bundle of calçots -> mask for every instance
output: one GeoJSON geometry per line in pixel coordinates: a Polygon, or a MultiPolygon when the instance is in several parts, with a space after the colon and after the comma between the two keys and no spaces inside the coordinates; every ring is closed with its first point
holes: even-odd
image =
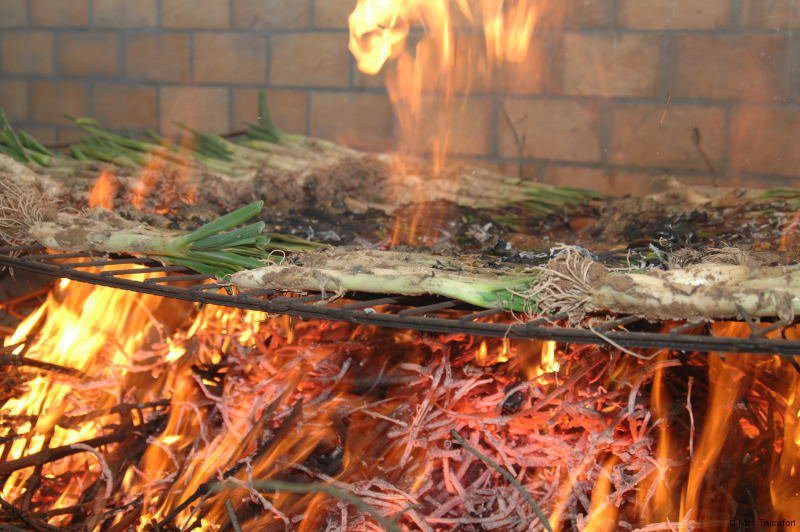
{"type": "Polygon", "coordinates": [[[595,311],[635,314],[654,319],[721,319],[751,316],[775,316],[789,321],[800,308],[800,269],[796,266],[765,266],[746,253],[725,251],[710,253],[688,266],[664,270],[609,269],[573,248],[560,251],[545,267],[513,268],[489,264],[470,256],[448,257],[422,253],[332,248],[290,236],[264,232],[264,222],[248,222],[259,214],[264,204],[260,201],[233,211],[190,232],[169,231],[132,222],[102,208],[80,213],[62,212],[34,187],[22,188],[7,175],[0,175],[0,238],[12,244],[38,243],[53,249],[135,254],[229,279],[240,288],[270,288],[298,292],[316,290],[341,295],[347,292],[390,293],[406,295],[434,294],[457,299],[482,307],[497,307],[529,314],[569,314],[574,322],[595,311]]]}
{"type": "Polygon", "coordinates": [[[444,200],[465,207],[494,211],[498,223],[506,223],[509,211],[528,218],[549,215],[584,205],[597,196],[594,192],[577,188],[552,186],[500,174],[481,168],[453,166],[438,172],[420,160],[404,158],[402,166],[398,166],[394,155],[358,151],[327,140],[284,133],[274,124],[263,92],[259,96],[258,118],[237,136],[228,138],[195,130],[180,123],[181,138],[169,138],[148,129],[136,135],[126,131],[110,131],[93,119],[68,117],[86,135],[64,152],[50,151],[25,133],[15,133],[6,121],[0,139],[0,152],[32,167],[38,172],[54,176],[96,178],[98,165],[104,165],[115,177],[132,176],[129,186],[135,186],[137,172],[158,168],[166,174],[172,169],[204,179],[221,181],[224,185],[233,183],[252,197],[286,198],[288,203],[301,201],[316,184],[325,183],[325,192],[313,200],[326,203],[325,208],[360,210],[372,208],[389,212],[410,203],[444,200]]]}
{"type": "MultiPolygon", "coordinates": [[[[26,133],[14,131],[0,110],[0,238],[15,244],[39,243],[53,249],[137,254],[232,280],[242,288],[265,287],[294,291],[320,290],[340,294],[350,291],[408,294],[437,294],[484,307],[498,307],[530,314],[567,312],[575,322],[592,312],[632,313],[655,319],[718,318],[773,315],[789,320],[800,307],[800,292],[796,269],[744,264],[719,264],[719,254],[690,267],[669,270],[611,270],[577,252],[569,250],[558,255],[545,267],[525,269],[476,262],[468,257],[450,258],[422,253],[334,249],[290,236],[266,232],[265,223],[254,220],[264,206],[259,201],[222,215],[193,231],[171,231],[128,220],[107,210],[68,211],[44,189],[64,175],[85,171],[89,179],[96,179],[98,166],[136,171],[153,164],[153,160],[234,181],[247,181],[266,170],[289,177],[283,183],[342,164],[384,165],[382,156],[361,153],[328,141],[285,134],[274,125],[262,93],[259,104],[259,120],[235,141],[183,127],[191,142],[176,142],[147,130],[142,137],[108,131],[89,118],[72,118],[73,122],[88,134],[65,153],[49,150],[26,133]],[[25,164],[25,176],[11,170],[25,164]]],[[[583,204],[595,196],[590,191],[528,183],[490,173],[472,171],[458,175],[461,189],[442,187],[431,197],[481,209],[520,207],[530,216],[546,215],[583,204]]],[[[794,202],[797,192],[778,190],[763,193],[763,201],[778,197],[794,202]]],[[[414,181],[414,175],[397,182],[414,181]]]]}

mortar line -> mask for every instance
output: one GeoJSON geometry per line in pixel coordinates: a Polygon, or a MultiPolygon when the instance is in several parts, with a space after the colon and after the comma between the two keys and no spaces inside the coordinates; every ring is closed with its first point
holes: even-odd
{"type": "Polygon", "coordinates": [[[609,163],[610,154],[613,131],[612,109],[612,105],[606,98],[598,103],[597,133],[600,146],[600,165],[607,167],[609,163]]]}
{"type": "Polygon", "coordinates": [[[619,0],[610,0],[609,6],[608,19],[608,24],[609,28],[615,30],[619,30],[619,18],[620,13],[619,8],[619,0]]]}
{"type": "Polygon", "coordinates": [[[163,0],[156,0],[156,28],[160,29],[164,29],[163,22],[163,0]]]}
{"type": "Polygon", "coordinates": [[[306,97],[306,112],[307,110],[306,119],[306,134],[309,136],[313,134],[312,128],[313,104],[314,99],[313,96],[313,90],[308,90],[306,97]]]}
{"type": "Polygon", "coordinates": [[[731,28],[735,28],[739,29],[742,28],[743,6],[741,0],[731,0],[730,4],[731,8],[729,23],[731,28]]]}
{"type": "Polygon", "coordinates": [[[739,106],[736,104],[729,104],[725,109],[723,124],[723,146],[722,155],[720,163],[720,168],[716,168],[717,172],[718,184],[733,178],[733,170],[731,162],[732,156],[732,149],[734,145],[734,138],[735,132],[733,129],[733,121],[734,115],[738,110],[739,106]]]}

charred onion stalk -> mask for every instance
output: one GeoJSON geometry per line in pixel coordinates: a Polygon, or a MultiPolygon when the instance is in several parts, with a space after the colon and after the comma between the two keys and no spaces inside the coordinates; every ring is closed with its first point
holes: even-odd
{"type": "Polygon", "coordinates": [[[502,269],[463,258],[458,259],[417,253],[359,250],[340,248],[295,254],[281,263],[239,272],[231,276],[232,282],[242,288],[269,288],[302,292],[317,290],[339,296],[348,291],[408,295],[436,294],[487,308],[497,307],[533,315],[567,313],[573,322],[580,322],[588,313],[603,312],[636,315],[653,320],[723,319],[753,317],[775,317],[790,321],[800,309],[800,265],[785,267],[759,266],[742,253],[716,253],[695,264],[664,271],[612,270],[575,250],[563,251],[545,267],[524,270],[502,269]]]}
{"type": "Polygon", "coordinates": [[[261,267],[275,250],[286,251],[317,249],[319,245],[292,237],[273,233],[264,233],[265,222],[256,222],[243,225],[259,214],[264,202],[256,202],[236,210],[204,225],[192,232],[168,231],[129,221],[105,209],[96,209],[86,212],[57,212],[56,206],[30,190],[25,190],[12,181],[0,179],[0,238],[12,244],[23,245],[38,243],[50,249],[68,251],[92,251],[104,253],[126,253],[153,258],[165,264],[184,266],[198,272],[222,276],[244,269],[261,267]]]}
{"type": "Polygon", "coordinates": [[[231,281],[240,288],[268,288],[301,292],[318,290],[331,295],[342,295],[348,291],[373,293],[410,295],[434,294],[456,299],[481,307],[491,308],[498,307],[516,311],[533,311],[533,300],[519,295],[529,290],[536,277],[522,272],[493,268],[476,260],[449,258],[430,254],[345,248],[336,248],[294,254],[281,262],[256,269],[239,272],[231,276],[231,281]]]}
{"type": "Polygon", "coordinates": [[[730,249],[714,251],[688,265],[664,270],[637,271],[633,270],[612,270],[575,250],[568,250],[551,261],[546,268],[542,268],[539,279],[524,296],[538,301],[538,308],[544,313],[568,313],[573,321],[579,321],[588,314],[594,312],[610,312],[639,316],[652,320],[702,320],[776,317],[784,321],[791,321],[800,310],[800,265],[782,266],[763,266],[742,251],[730,249]]]}

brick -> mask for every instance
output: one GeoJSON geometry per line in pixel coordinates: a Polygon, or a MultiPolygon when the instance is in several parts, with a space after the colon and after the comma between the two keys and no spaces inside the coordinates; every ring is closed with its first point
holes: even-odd
{"type": "Polygon", "coordinates": [[[300,33],[286,35],[272,36],[271,41],[270,82],[274,85],[292,85],[326,87],[346,87],[349,82],[350,61],[346,34],[331,34],[300,33]]]}
{"type": "Polygon", "coordinates": [[[361,89],[384,89],[387,85],[387,74],[386,76],[387,68],[375,75],[364,74],[357,69],[359,68],[353,68],[354,72],[353,87],[361,89]]]}
{"type": "Polygon", "coordinates": [[[52,144],[57,142],[57,128],[52,126],[43,126],[22,124],[19,129],[34,137],[38,142],[45,144],[52,144]]]}
{"type": "Polygon", "coordinates": [[[646,174],[612,169],[551,165],[545,169],[542,182],[557,186],[575,187],[598,191],[606,194],[621,195],[629,194],[638,196],[642,196],[652,192],[651,187],[653,181],[652,176],[646,174]]]}
{"type": "Polygon", "coordinates": [[[691,35],[678,38],[676,49],[676,63],[671,94],[678,97],[747,100],[777,100],[786,98],[788,94],[787,65],[789,50],[789,39],[781,36],[757,35],[715,36],[691,35]]]}
{"type": "Polygon", "coordinates": [[[419,115],[409,120],[403,120],[404,113],[402,109],[398,111],[400,128],[399,129],[400,143],[404,148],[419,152],[443,151],[449,155],[459,156],[486,156],[492,151],[491,136],[493,115],[492,102],[485,98],[472,98],[465,102],[458,100],[453,101],[449,108],[444,107],[441,98],[428,97],[423,99],[419,115]]]}
{"type": "Polygon", "coordinates": [[[795,0],[743,0],[742,9],[742,25],[752,28],[782,30],[787,29],[800,28],[800,4],[795,0]]]}
{"type": "Polygon", "coordinates": [[[284,0],[233,0],[233,24],[235,28],[274,29],[295,29],[308,27],[310,15],[309,2],[305,0],[288,1],[284,0]]]}
{"type": "Polygon", "coordinates": [[[94,23],[96,27],[111,28],[145,28],[154,27],[157,22],[157,0],[94,0],[94,23]]]}
{"type": "Polygon", "coordinates": [[[550,43],[542,37],[533,37],[527,56],[521,63],[507,63],[502,66],[499,73],[501,77],[498,87],[508,94],[540,94],[544,92],[551,82],[551,62],[550,58],[553,51],[550,43]]]}
{"type": "Polygon", "coordinates": [[[506,100],[503,105],[508,118],[500,121],[499,145],[501,155],[505,157],[539,159],[584,162],[595,162],[601,159],[597,108],[592,104],[560,100],[538,99],[520,100],[506,100]],[[523,144],[521,154],[516,138],[523,144]]]}
{"type": "Polygon", "coordinates": [[[56,141],[60,143],[75,143],[87,135],[85,132],[78,128],[73,126],[61,126],[56,129],[56,141]]]}
{"type": "MultiPolygon", "coordinates": [[[[454,91],[459,93],[478,92],[483,92],[491,90],[492,77],[489,72],[485,41],[482,35],[468,35],[457,35],[454,40],[453,53],[459,59],[454,62],[452,74],[454,91]]],[[[436,74],[439,70],[437,63],[432,63],[430,67],[423,69],[427,73],[436,74]]],[[[437,86],[434,78],[429,81],[422,81],[422,86],[427,87],[437,86]]],[[[431,54],[435,57],[438,54],[431,54]]]]}
{"type": "MultiPolygon", "coordinates": [[[[489,155],[492,150],[492,144],[490,136],[492,131],[493,115],[493,105],[489,99],[478,99],[472,98],[464,105],[456,103],[452,119],[448,120],[449,134],[447,153],[457,155],[489,155]]],[[[436,142],[437,138],[432,138],[431,142],[436,142]]]]}
{"type": "Polygon", "coordinates": [[[314,0],[314,27],[323,28],[348,29],[348,17],[354,10],[357,4],[357,0],[314,0]]]}
{"type": "Polygon", "coordinates": [[[0,81],[0,108],[4,109],[10,122],[20,122],[26,120],[29,114],[28,89],[28,84],[24,81],[0,81]]]}
{"type": "Polygon", "coordinates": [[[671,30],[686,29],[691,30],[723,28],[729,25],[731,14],[731,0],[704,0],[700,3],[696,0],[620,0],[619,8],[619,23],[624,27],[636,29],[659,30],[671,30]]]}
{"type": "Polygon", "coordinates": [[[563,48],[564,60],[563,90],[565,94],[574,95],[612,97],[637,97],[656,96],[657,90],[660,50],[659,42],[657,36],[626,34],[607,35],[570,33],[565,35],[563,48]]]}
{"type": "Polygon", "coordinates": [[[89,112],[87,85],[78,82],[58,81],[31,81],[31,117],[35,121],[42,124],[69,124],[64,114],[75,116],[86,116],[89,112]]]}
{"type": "Polygon", "coordinates": [[[694,127],[700,131],[702,148],[716,169],[721,169],[725,146],[724,128],[725,112],[722,108],[698,106],[672,105],[666,107],[662,105],[618,105],[611,110],[612,141],[610,147],[609,159],[612,163],[634,166],[707,170],[707,166],[695,143],[694,127]]]}
{"type": "Polygon", "coordinates": [[[88,0],[60,0],[56,3],[51,0],[31,0],[31,16],[32,24],[36,26],[55,27],[84,27],[88,25],[89,17],[88,0]]]}
{"type": "Polygon", "coordinates": [[[116,33],[108,33],[91,32],[87,33],[66,33],[59,36],[58,51],[61,68],[61,73],[70,76],[112,76],[118,73],[119,37],[116,33]]]}
{"type": "Polygon", "coordinates": [[[164,27],[183,29],[225,29],[230,27],[230,12],[228,0],[204,0],[201,5],[195,0],[162,0],[162,20],[164,27]]]}
{"type": "Polygon", "coordinates": [[[189,35],[167,34],[140,34],[128,36],[126,40],[126,55],[127,77],[138,80],[185,83],[190,81],[190,61],[191,55],[189,35]]]}
{"type": "Polygon", "coordinates": [[[194,80],[201,83],[264,83],[266,79],[267,41],[265,37],[254,35],[227,33],[196,34],[194,44],[194,80]]]}
{"type": "Polygon", "coordinates": [[[108,84],[96,84],[93,91],[93,116],[104,125],[110,127],[121,128],[125,127],[137,129],[154,128],[158,127],[157,110],[157,90],[153,87],[131,86],[108,84]]]}
{"type": "Polygon", "coordinates": [[[796,149],[800,141],[800,111],[787,109],[752,106],[739,108],[732,121],[731,171],[735,174],[741,172],[774,174],[797,177],[800,173],[800,150],[796,149]]]}
{"type": "Polygon", "coordinates": [[[558,2],[552,2],[546,6],[541,24],[545,26],[551,25],[557,28],[575,29],[607,27],[609,23],[612,0],[562,0],[558,2]]]}
{"type": "Polygon", "coordinates": [[[27,12],[27,4],[26,0],[0,0],[0,28],[21,28],[26,26],[28,21],[27,12]]]}
{"type": "Polygon", "coordinates": [[[180,122],[198,130],[213,133],[225,133],[230,129],[229,102],[229,90],[224,88],[192,87],[161,87],[160,92],[160,130],[168,135],[181,132],[174,122],[180,122]]]}
{"type": "Polygon", "coordinates": [[[52,33],[38,31],[12,32],[0,32],[0,57],[2,61],[2,71],[9,74],[26,75],[49,75],[53,73],[54,66],[53,49],[54,38],[52,33]]]}
{"type": "MultiPolygon", "coordinates": [[[[295,91],[269,90],[266,94],[271,116],[276,125],[282,130],[293,133],[307,134],[307,127],[309,100],[309,94],[295,91]]],[[[247,123],[256,123],[258,119],[258,89],[238,88],[233,91],[234,100],[233,107],[233,125],[234,129],[242,127],[247,123]]]]}
{"type": "Polygon", "coordinates": [[[311,97],[311,135],[330,139],[357,148],[369,150],[385,150],[391,145],[394,131],[392,108],[387,96],[365,93],[313,93],[311,97]]]}

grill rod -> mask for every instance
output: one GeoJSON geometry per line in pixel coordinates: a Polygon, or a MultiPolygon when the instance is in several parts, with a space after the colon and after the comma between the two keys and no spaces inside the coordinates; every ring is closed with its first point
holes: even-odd
{"type": "Polygon", "coordinates": [[[179,267],[161,265],[153,260],[119,256],[112,258],[102,257],[89,253],[63,253],[49,254],[39,246],[13,247],[0,247],[0,265],[15,269],[92,284],[199,303],[292,316],[305,319],[328,320],[444,334],[462,334],[497,338],[551,340],[555,342],[611,346],[631,349],[764,354],[791,358],[800,354],[800,342],[782,338],[787,326],[776,324],[768,326],[769,331],[780,333],[781,338],[766,338],[764,329],[755,329],[749,338],[740,338],[710,335],[706,323],[692,323],[679,325],[674,332],[649,332],[653,325],[631,316],[613,317],[605,321],[595,322],[589,327],[567,327],[552,323],[560,317],[537,319],[525,324],[499,309],[479,309],[457,301],[443,298],[349,294],[350,298],[345,303],[325,301],[321,294],[313,294],[303,297],[290,297],[273,290],[227,293],[225,284],[211,282],[211,276],[198,274],[179,267]],[[124,276],[144,272],[157,276],[141,282],[124,276]],[[489,316],[507,319],[505,323],[478,321],[489,316]],[[111,266],[132,266],[117,270],[105,269],[111,266]],[[101,271],[84,271],[91,267],[101,271]]]}

